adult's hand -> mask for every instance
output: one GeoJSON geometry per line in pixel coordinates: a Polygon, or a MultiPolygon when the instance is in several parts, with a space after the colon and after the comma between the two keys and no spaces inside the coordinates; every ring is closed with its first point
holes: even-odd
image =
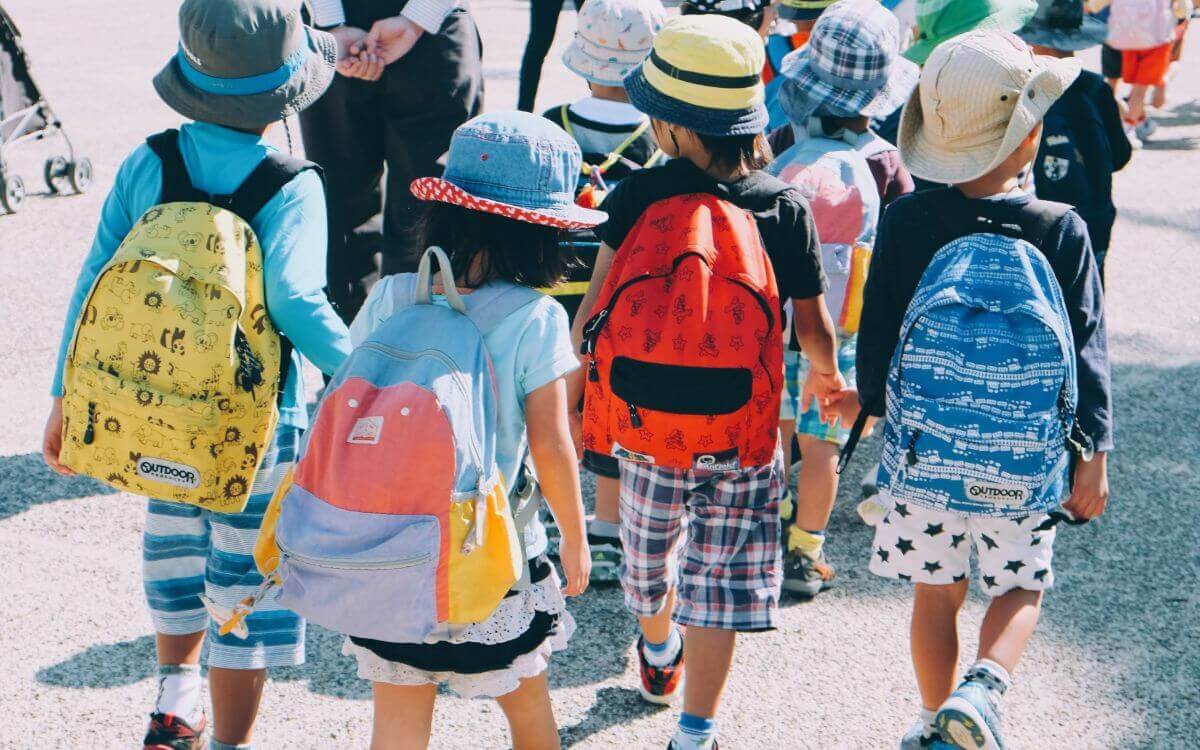
{"type": "Polygon", "coordinates": [[[357,27],[342,25],[329,31],[336,39],[338,46],[338,55],[337,72],[343,76],[368,80],[378,80],[385,65],[378,56],[368,53],[364,42],[367,32],[357,27]]]}
{"type": "Polygon", "coordinates": [[[364,40],[366,51],[381,58],[384,65],[390,64],[404,56],[411,50],[424,32],[420,26],[403,16],[395,16],[376,21],[364,40]]]}

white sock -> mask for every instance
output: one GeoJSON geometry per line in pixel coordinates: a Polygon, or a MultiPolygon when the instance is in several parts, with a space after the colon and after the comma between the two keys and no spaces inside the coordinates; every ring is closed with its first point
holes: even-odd
{"type": "Polygon", "coordinates": [[[644,639],[643,652],[648,663],[655,667],[664,667],[673,663],[682,647],[682,639],[678,628],[673,627],[670,635],[665,643],[654,645],[644,639]]]}
{"type": "Polygon", "coordinates": [[[160,665],[158,693],[155,708],[156,712],[173,714],[195,728],[203,715],[202,686],[201,672],[199,664],[183,664],[181,665],[160,665]]]}
{"type": "Polygon", "coordinates": [[[988,689],[988,693],[994,705],[998,703],[1000,699],[1011,685],[1011,676],[1005,667],[989,659],[980,659],[968,670],[966,675],[968,679],[974,679],[977,684],[981,684],[988,689]]]}
{"type": "Polygon", "coordinates": [[[935,734],[935,721],[937,709],[927,709],[922,707],[919,713],[920,720],[923,726],[922,734],[927,737],[935,734]]]}

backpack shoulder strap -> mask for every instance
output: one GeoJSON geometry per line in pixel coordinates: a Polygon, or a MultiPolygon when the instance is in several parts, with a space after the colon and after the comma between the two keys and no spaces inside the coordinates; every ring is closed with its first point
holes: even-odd
{"type": "Polygon", "coordinates": [[[320,168],[314,163],[272,151],[266,155],[232,195],[225,197],[218,197],[213,201],[220,205],[224,205],[249,223],[279,191],[301,173],[310,169],[316,171],[323,181],[323,174],[320,168]]]}
{"type": "Polygon", "coordinates": [[[511,314],[540,298],[542,294],[533,289],[516,284],[493,282],[463,297],[467,304],[468,314],[482,335],[486,336],[511,314]]]}
{"type": "Polygon", "coordinates": [[[189,175],[179,147],[179,130],[169,129],[148,137],[146,143],[159,158],[162,164],[162,185],[160,203],[176,202],[189,202],[208,201],[208,196],[194,187],[189,175]]]}

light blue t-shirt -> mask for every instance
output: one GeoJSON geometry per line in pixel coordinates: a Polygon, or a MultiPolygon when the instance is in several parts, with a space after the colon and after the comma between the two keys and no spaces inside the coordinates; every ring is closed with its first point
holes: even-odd
{"type": "MultiPolygon", "coordinates": [[[[264,284],[268,313],[276,328],[288,337],[295,349],[280,409],[280,425],[305,429],[308,424],[299,354],[327,374],[333,374],[351,350],[347,329],[331,306],[323,290],[326,284],[327,221],[324,190],[319,174],[307,169],[286,185],[255,217],[247,217],[262,247],[264,262],[264,284]]],[[[144,142],[126,158],[104,203],[93,246],[85,258],[69,304],[52,387],[52,395],[61,397],[64,360],[80,309],[94,281],[142,213],[161,201],[162,162],[144,142]]],[[[194,187],[209,194],[232,194],[274,147],[260,136],[198,121],[180,127],[179,148],[194,187]]]]}
{"type": "MultiPolygon", "coordinates": [[[[528,394],[577,369],[580,365],[570,341],[568,318],[564,308],[548,296],[543,296],[508,316],[483,338],[492,360],[498,395],[497,412],[497,465],[509,482],[518,474],[521,462],[528,452],[525,411],[525,400],[528,394]]],[[[359,345],[394,313],[395,294],[391,285],[399,276],[385,277],[374,286],[350,329],[353,345],[359,345]]],[[[526,531],[527,554],[531,558],[540,555],[546,548],[545,532],[540,522],[535,522],[526,531]]],[[[435,303],[448,307],[445,297],[434,295],[435,303]]]]}

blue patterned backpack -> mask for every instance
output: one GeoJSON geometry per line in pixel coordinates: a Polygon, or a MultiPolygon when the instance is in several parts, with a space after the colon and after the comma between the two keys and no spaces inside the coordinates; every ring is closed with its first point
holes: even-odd
{"type": "Polygon", "coordinates": [[[1062,292],[1046,257],[1030,243],[1008,234],[1010,227],[994,227],[1000,233],[977,233],[956,239],[939,250],[926,269],[906,313],[887,381],[884,446],[879,485],[896,498],[922,506],[979,516],[1020,517],[1055,507],[1065,491],[1069,462],[1068,445],[1073,441],[1077,390],[1074,344],[1062,292]]]}

